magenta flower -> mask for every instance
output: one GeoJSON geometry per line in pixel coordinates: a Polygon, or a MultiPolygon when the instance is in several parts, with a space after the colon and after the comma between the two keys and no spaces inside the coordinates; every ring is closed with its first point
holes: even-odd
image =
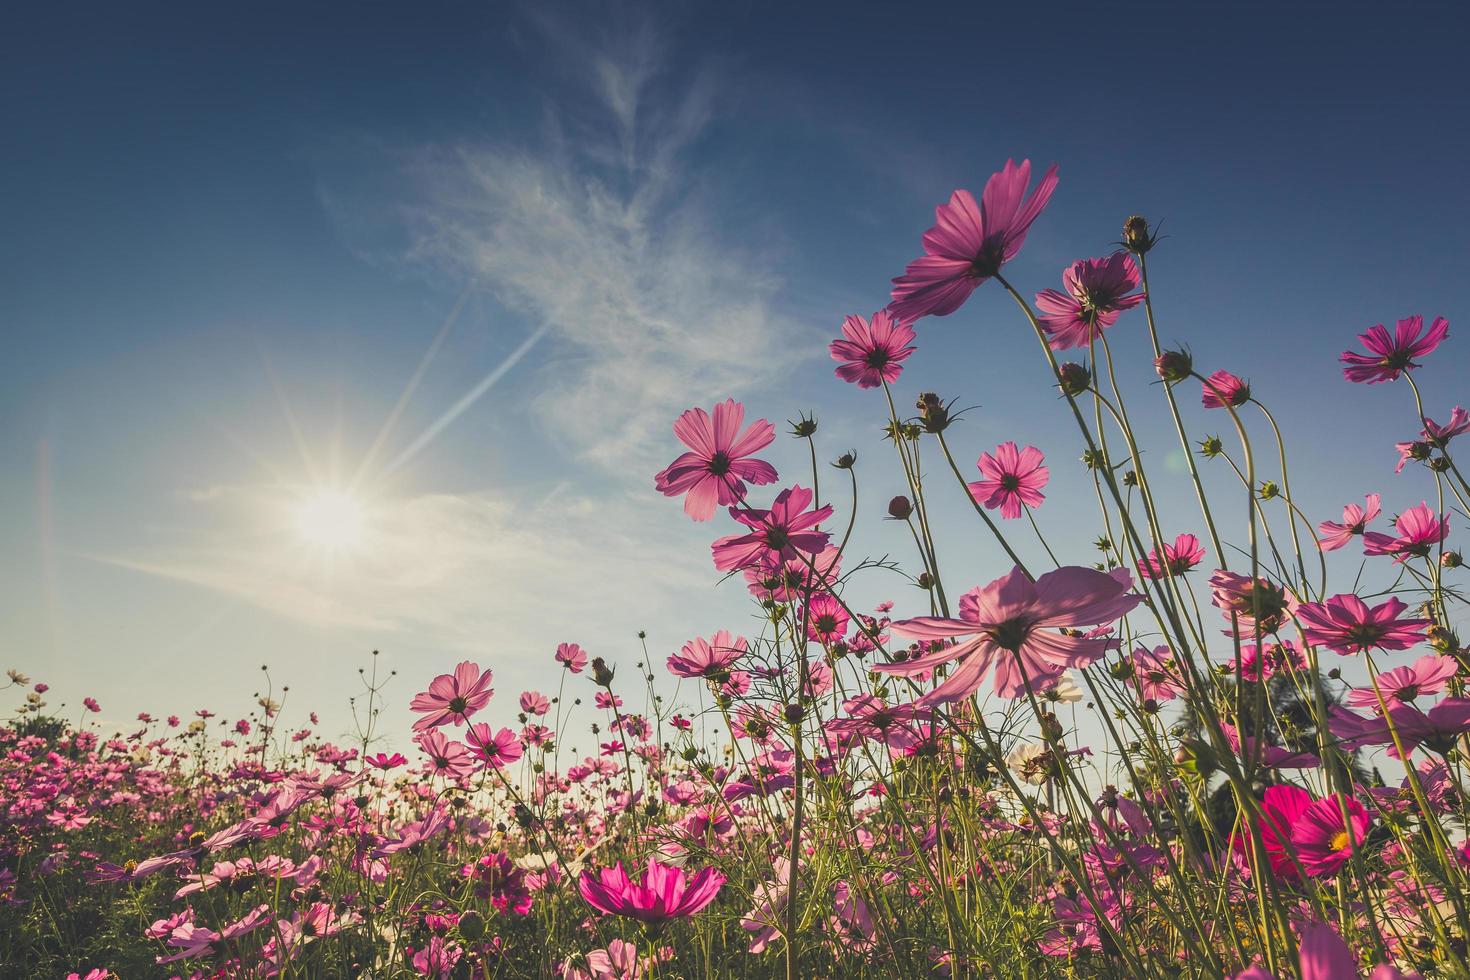
{"type": "Polygon", "coordinates": [[[874,314],[870,322],[857,315],[848,315],[841,326],[845,339],[834,340],[828,347],[832,358],[840,363],[835,372],[837,377],[865,389],[879,387],[884,381],[895,382],[902,372],[901,363],[916,350],[911,344],[915,337],[914,331],[907,323],[897,322],[886,309],[874,314]]]}
{"type": "Polygon", "coordinates": [[[813,498],[813,492],[796,485],[779,493],[769,510],[729,508],[730,516],[750,529],[750,533],[719,538],[711,547],[717,571],[731,571],[757,565],[772,566],[805,556],[808,561],[827,546],[830,535],[813,528],[831,516],[833,509],[830,504],[809,512],[805,510],[813,498]]]}
{"type": "Polygon", "coordinates": [[[469,717],[488,703],[494,693],[490,686],[493,672],[489,669],[481,670],[475,662],[465,661],[457,665],[453,674],[438,675],[431,683],[428,691],[419,693],[410,702],[411,710],[425,714],[413,724],[414,731],[423,731],[441,726],[452,721],[456,727],[466,724],[469,717]]]}
{"type": "Polygon", "coordinates": [[[839,601],[831,594],[823,592],[813,595],[807,605],[807,631],[810,639],[829,646],[843,638],[850,622],[850,617],[839,601]]]}
{"type": "Polygon", "coordinates": [[[1122,569],[1109,574],[1081,567],[1064,567],[1040,576],[1033,584],[1019,567],[1000,579],[966,593],[960,600],[960,618],[921,617],[892,623],[893,632],[927,641],[971,637],[956,645],[942,647],[907,661],[874,665],[874,671],[902,676],[919,674],[952,660],[960,661],[951,675],[919,702],[928,704],[958,701],[974,693],[993,666],[996,694],[1012,699],[1025,694],[1028,684],[1037,691],[1052,687],[1067,667],[1082,667],[1097,661],[1115,641],[1104,637],[1077,636],[1050,630],[1098,625],[1118,620],[1144,598],[1129,591],[1131,579],[1122,569]]]}
{"type": "Polygon", "coordinates": [[[1222,369],[1215,372],[1204,381],[1202,387],[1202,404],[1207,408],[1240,407],[1250,400],[1251,393],[1248,383],[1236,376],[1222,369]]]}
{"type": "Polygon", "coordinates": [[[1442,317],[1437,317],[1421,338],[1424,317],[1416,315],[1397,321],[1395,335],[1391,338],[1382,323],[1359,335],[1359,339],[1370,353],[1364,354],[1347,350],[1340,355],[1345,378],[1352,382],[1370,384],[1396,380],[1402,373],[1421,366],[1413,359],[1425,356],[1434,351],[1447,337],[1449,323],[1442,317]]]}
{"type": "Polygon", "coordinates": [[[1173,543],[1164,545],[1164,554],[1161,561],[1157,549],[1151,549],[1147,557],[1137,561],[1138,573],[1144,578],[1155,580],[1184,574],[1199,564],[1205,556],[1205,552],[1197,537],[1192,534],[1180,534],[1173,543]]]}
{"type": "Polygon", "coordinates": [[[1441,755],[1453,748],[1457,739],[1470,729],[1470,699],[1452,697],[1445,699],[1426,712],[1407,704],[1390,705],[1387,716],[1367,717],[1337,706],[1329,706],[1329,728],[1349,751],[1367,745],[1388,745],[1388,755],[1399,758],[1398,746],[1393,743],[1395,733],[1407,754],[1423,744],[1441,755]]]}
{"type": "Polygon", "coordinates": [[[474,750],[476,756],[488,767],[501,768],[519,759],[523,754],[523,748],[516,733],[509,728],[503,727],[493,733],[490,724],[479,723],[470,726],[466,736],[466,741],[474,750]]]}
{"type": "Polygon", "coordinates": [[[1379,692],[1386,704],[1407,704],[1421,696],[1437,694],[1443,689],[1447,681],[1458,672],[1458,662],[1452,657],[1429,654],[1420,658],[1411,666],[1401,666],[1378,674],[1375,679],[1377,691],[1371,686],[1350,691],[1347,698],[1348,703],[1355,707],[1369,707],[1376,711],[1381,709],[1379,692]]]}
{"type": "Polygon", "coordinates": [[[889,313],[898,321],[909,323],[925,315],[945,316],[957,309],[981,283],[998,274],[1002,266],[1017,254],[1030,227],[1050,199],[1057,183],[1056,166],[1051,166],[1028,198],[1025,193],[1030,180],[1030,160],[1023,160],[1019,166],[1009,159],[1003,169],[989,178],[978,206],[970,191],[955,190],[948,204],[935,208],[936,224],[923,235],[924,255],[908,264],[905,274],[894,279],[889,313]]]}
{"type": "Polygon", "coordinates": [[[797,599],[811,591],[828,589],[837,580],[841,562],[841,551],[835,546],[830,545],[815,556],[803,556],[770,566],[757,565],[745,569],[743,573],[751,593],[759,599],[773,599],[780,602],[788,602],[797,599]]]}
{"type": "Polygon", "coordinates": [[[680,653],[671,655],[667,661],[667,669],[676,676],[691,678],[695,677],[718,678],[727,673],[736,661],[747,652],[748,646],[745,637],[733,637],[728,630],[721,630],[708,640],[696,637],[683,646],[680,653]]]}
{"type": "Polygon", "coordinates": [[[574,674],[580,674],[586,667],[588,663],[588,656],[579,645],[572,643],[560,643],[555,654],[555,659],[559,662],[569,671],[574,674]]]}
{"type": "MultiPolygon", "coordinates": [[[[1303,813],[1312,803],[1311,795],[1301,788],[1285,784],[1277,784],[1266,787],[1260,802],[1261,817],[1254,820],[1271,873],[1278,878],[1298,879],[1300,875],[1288,847],[1292,831],[1303,813]]],[[[1237,860],[1242,867],[1248,867],[1248,857],[1251,847],[1251,835],[1243,830],[1231,833],[1230,844],[1237,860]]]]}
{"type": "Polygon", "coordinates": [[[1421,504],[1402,513],[1393,520],[1395,535],[1369,531],[1364,533],[1365,553],[1369,555],[1392,555],[1396,563],[1402,563],[1410,557],[1426,557],[1433,546],[1445,540],[1448,535],[1448,516],[1437,516],[1424,501],[1421,504]]]}
{"type": "MultiPolygon", "coordinates": [[[[1332,926],[1316,922],[1303,924],[1300,929],[1299,958],[1300,980],[1356,980],[1359,976],[1358,959],[1332,926]]],[[[1418,974],[1405,975],[1389,963],[1377,965],[1370,973],[1367,980],[1418,980],[1418,974]]],[[[1234,980],[1277,980],[1272,974],[1261,966],[1254,966],[1235,976],[1234,980]]]]}
{"type": "Polygon", "coordinates": [[[1326,521],[1319,525],[1320,547],[1322,551],[1332,551],[1343,547],[1353,536],[1364,534],[1367,525],[1373,521],[1381,512],[1380,502],[1382,497],[1376,493],[1369,493],[1365,499],[1365,507],[1359,507],[1356,503],[1344,506],[1341,522],[1326,521]]]}
{"type": "Polygon", "coordinates": [[[1301,604],[1296,612],[1303,625],[1306,642],[1324,645],[1343,655],[1374,649],[1395,650],[1407,649],[1424,639],[1424,631],[1431,621],[1423,619],[1399,619],[1400,614],[1408,607],[1401,600],[1391,597],[1383,603],[1371,608],[1354,594],[1338,594],[1321,603],[1314,602],[1301,604]]]}
{"type": "Polygon", "coordinates": [[[1139,287],[1141,279],[1134,257],[1125,252],[1118,252],[1104,258],[1087,259],[1074,262],[1062,275],[1065,292],[1049,289],[1036,293],[1036,306],[1045,314],[1039,319],[1053,349],[1087,348],[1105,329],[1115,323],[1122,311],[1135,307],[1144,300],[1143,294],[1131,292],[1139,287]]]}
{"type": "Polygon", "coordinates": [[[1023,506],[1036,507],[1043,502],[1044,496],[1040,491],[1048,484],[1050,470],[1043,465],[1044,455],[1033,445],[1019,451],[1014,442],[1008,441],[997,447],[994,454],[982,453],[976,464],[985,479],[967,484],[972,497],[988,509],[1000,508],[1002,517],[1006,519],[1015,519],[1021,516],[1023,506]]]}
{"type": "Polygon", "coordinates": [[[1173,700],[1184,691],[1182,676],[1171,649],[1164,644],[1151,650],[1144,647],[1136,648],[1131,655],[1133,678],[1141,699],[1162,702],[1173,700]]]}
{"type": "Polygon", "coordinates": [[[1253,681],[1272,677],[1278,672],[1304,669],[1308,666],[1304,655],[1291,640],[1284,640],[1279,643],[1268,642],[1260,644],[1247,643],[1242,645],[1236,668],[1240,678],[1253,681]]]}
{"type": "Polygon", "coordinates": [[[1321,877],[1334,873],[1351,858],[1354,850],[1362,845],[1371,821],[1365,809],[1354,799],[1337,794],[1316,801],[1301,811],[1292,827],[1291,840],[1303,870],[1311,877],[1321,877]],[[1347,810],[1347,821],[1343,817],[1343,808],[1347,810]]]}
{"type": "Polygon", "coordinates": [[[422,751],[429,757],[431,771],[436,775],[442,775],[452,779],[458,779],[475,771],[474,756],[466,746],[456,741],[452,741],[436,730],[428,730],[420,733],[415,739],[422,751]]]}
{"type": "Polygon", "coordinates": [[[1442,448],[1453,438],[1470,430],[1470,413],[1460,406],[1455,406],[1448,421],[1443,426],[1426,417],[1423,420],[1424,425],[1423,432],[1424,436],[1437,447],[1442,448]]]}
{"type": "Polygon", "coordinates": [[[653,925],[665,923],[673,919],[692,916],[710,904],[718,894],[727,878],[714,867],[705,868],[687,880],[682,869],[665,865],[651,857],[640,883],[632,883],[619,861],[614,867],[601,869],[595,877],[590,870],[582,872],[578,883],[580,895],[591,905],[603,913],[620,915],[653,925]]]}
{"type": "Polygon", "coordinates": [[[1228,619],[1234,614],[1240,637],[1274,633],[1281,628],[1289,614],[1294,613],[1299,601],[1282,586],[1260,577],[1253,580],[1249,577],[1221,569],[1212,574],[1209,582],[1212,592],[1212,601],[1228,619]]]}
{"type": "Polygon", "coordinates": [[[758,485],[774,483],[778,477],[775,469],[764,461],[746,458],[770,444],[774,438],[774,427],[764,419],[754,422],[742,435],[740,429],[745,410],[742,404],[730,399],[714,406],[713,417],[698,406],[685,411],[674,424],[675,435],[690,449],[655,476],[655,488],[669,497],[687,494],[684,505],[685,513],[697,521],[709,520],[718,505],[731,505],[745,499],[745,481],[758,485]]]}
{"type": "Polygon", "coordinates": [[[828,733],[839,736],[850,736],[882,742],[894,749],[906,750],[916,745],[920,738],[914,724],[929,720],[931,713],[917,704],[889,705],[876,695],[862,694],[844,701],[842,707],[849,717],[833,719],[824,726],[828,733]]]}

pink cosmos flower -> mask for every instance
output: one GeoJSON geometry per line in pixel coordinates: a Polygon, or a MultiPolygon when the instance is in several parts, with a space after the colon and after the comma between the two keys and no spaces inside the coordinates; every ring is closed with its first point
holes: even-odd
{"type": "Polygon", "coordinates": [[[929,720],[932,712],[916,704],[889,705],[876,695],[862,694],[844,701],[842,706],[848,717],[834,719],[826,724],[827,733],[840,736],[850,736],[882,742],[893,749],[906,750],[918,743],[920,735],[914,724],[929,720]]]}
{"type": "Polygon", "coordinates": [[[429,730],[421,733],[416,737],[416,742],[429,758],[432,772],[437,775],[443,775],[451,779],[458,779],[475,771],[474,756],[466,746],[456,741],[449,740],[436,730],[429,730]]]}
{"type": "Polygon", "coordinates": [[[914,331],[907,323],[897,322],[886,309],[874,314],[870,323],[857,315],[848,315],[841,326],[845,339],[834,340],[828,347],[832,358],[840,363],[835,372],[838,378],[866,389],[878,387],[885,381],[892,383],[897,380],[902,370],[901,363],[916,350],[911,344],[915,337],[914,331]]]}
{"type": "Polygon", "coordinates": [[[1215,372],[1202,384],[1202,404],[1207,408],[1240,407],[1250,400],[1251,393],[1248,383],[1236,376],[1222,369],[1215,372]]]}
{"type": "Polygon", "coordinates": [[[1192,534],[1180,534],[1173,543],[1164,545],[1164,554],[1161,561],[1157,549],[1151,549],[1147,557],[1137,561],[1138,573],[1144,578],[1155,580],[1184,574],[1200,563],[1205,556],[1205,552],[1197,537],[1192,534]]]}
{"type": "Polygon", "coordinates": [[[399,767],[407,763],[406,757],[396,752],[391,755],[380,752],[363,760],[369,765],[383,771],[388,771],[399,767]]]}
{"type": "Polygon", "coordinates": [[[1141,699],[1162,702],[1173,700],[1184,691],[1182,676],[1171,649],[1165,644],[1150,650],[1142,646],[1132,652],[1133,677],[1141,699]]]}
{"type": "Polygon", "coordinates": [[[1292,827],[1291,840],[1303,869],[1310,877],[1320,877],[1332,874],[1350,859],[1355,849],[1362,845],[1371,821],[1365,809],[1354,799],[1335,794],[1318,800],[1302,810],[1292,827]],[[1347,821],[1343,819],[1343,808],[1347,810],[1347,821]]]}
{"type": "Polygon", "coordinates": [[[1049,469],[1045,466],[1043,453],[1032,445],[1020,451],[1014,442],[1008,441],[997,446],[994,454],[982,453],[976,464],[985,479],[967,484],[972,497],[988,509],[1000,508],[1003,519],[1017,519],[1022,515],[1022,506],[1037,507],[1045,500],[1041,491],[1049,481],[1049,469]]]}
{"type": "MultiPolygon", "coordinates": [[[[1302,814],[1312,803],[1311,795],[1301,788],[1285,784],[1276,784],[1266,788],[1261,801],[1262,817],[1255,821],[1270,870],[1275,877],[1296,880],[1300,875],[1288,849],[1293,827],[1299,822],[1302,814]]],[[[1251,835],[1247,832],[1236,831],[1231,834],[1230,845],[1241,867],[1249,867],[1249,857],[1252,848],[1251,835]]]]}
{"type": "Polygon", "coordinates": [[[414,953],[411,960],[414,970],[421,976],[433,978],[441,978],[449,976],[462,957],[463,951],[459,946],[435,934],[423,948],[414,953]]]}
{"type": "Polygon", "coordinates": [[[745,410],[743,405],[731,399],[714,406],[713,417],[698,406],[685,411],[674,424],[675,435],[690,449],[655,476],[655,489],[670,497],[685,494],[684,512],[697,521],[709,520],[718,505],[731,505],[745,499],[745,481],[758,485],[773,483],[778,479],[776,470],[765,461],[746,458],[773,442],[775,428],[765,419],[754,422],[742,435],[740,429],[745,410]]]}
{"type": "Polygon", "coordinates": [[[1393,522],[1396,536],[1379,532],[1364,532],[1365,553],[1369,555],[1392,555],[1396,563],[1402,563],[1410,557],[1427,557],[1433,546],[1447,539],[1449,531],[1448,516],[1436,516],[1425,502],[1398,515],[1393,522]]]}
{"type": "Polygon", "coordinates": [[[830,545],[815,556],[802,556],[778,564],[752,566],[744,570],[749,590],[757,598],[788,602],[798,599],[811,591],[828,590],[838,578],[841,560],[840,548],[830,545]]]}
{"type": "Polygon", "coordinates": [[[1267,642],[1259,645],[1252,643],[1242,644],[1236,668],[1239,676],[1246,680],[1255,681],[1271,677],[1283,670],[1298,670],[1307,668],[1307,659],[1291,640],[1284,640],[1279,643],[1267,642]]]}
{"type": "Polygon", "coordinates": [[[560,643],[555,654],[555,659],[562,664],[569,671],[574,674],[579,674],[586,668],[589,658],[579,645],[572,643],[560,643]]]}
{"type": "Polygon", "coordinates": [[[830,504],[809,512],[805,510],[813,498],[813,492],[796,485],[779,493],[769,510],[752,509],[746,512],[732,506],[729,511],[732,518],[750,529],[749,533],[723,537],[713,543],[712,550],[716,569],[722,571],[742,569],[755,565],[770,566],[796,559],[804,553],[808,560],[827,546],[830,535],[814,528],[833,514],[830,504]]]}
{"type": "Polygon", "coordinates": [[[1240,637],[1275,633],[1285,622],[1288,615],[1294,613],[1299,601],[1281,586],[1259,577],[1255,579],[1222,569],[1215,572],[1208,581],[1212,591],[1212,601],[1228,619],[1234,613],[1240,637]]]}
{"type": "Polygon", "coordinates": [[[1122,311],[1135,307],[1144,300],[1143,294],[1130,292],[1140,286],[1141,278],[1134,258],[1126,252],[1118,252],[1104,258],[1078,260],[1062,273],[1065,292],[1049,289],[1036,293],[1036,306],[1045,314],[1039,319],[1053,349],[1087,348],[1105,329],[1115,323],[1122,311]]]}
{"type": "Polygon", "coordinates": [[[1057,182],[1055,165],[1051,166],[1028,198],[1025,192],[1030,180],[1030,160],[1023,160],[1019,166],[1009,159],[1003,169],[989,178],[978,206],[970,191],[956,190],[947,204],[936,207],[936,225],[923,235],[924,255],[908,264],[905,274],[893,280],[892,301],[887,310],[898,320],[907,324],[925,315],[945,316],[957,309],[981,283],[998,274],[1003,265],[1017,254],[1030,227],[1050,199],[1057,182]]]}
{"type": "Polygon", "coordinates": [[[829,646],[843,638],[850,622],[850,616],[834,596],[824,592],[813,595],[807,606],[807,629],[809,638],[815,641],[829,646]]]}
{"type": "Polygon", "coordinates": [[[1377,691],[1371,686],[1351,690],[1346,699],[1353,707],[1368,707],[1379,711],[1379,691],[1387,704],[1406,704],[1421,696],[1437,694],[1443,689],[1447,681],[1458,672],[1458,662],[1452,657],[1429,654],[1420,658],[1411,666],[1401,666],[1381,673],[1375,678],[1377,691]]]}
{"type": "Polygon", "coordinates": [[[1457,405],[1452,411],[1448,422],[1443,425],[1436,423],[1427,417],[1423,419],[1424,426],[1423,431],[1424,436],[1437,447],[1442,448],[1453,438],[1470,430],[1470,412],[1457,405]]]}
{"type": "Polygon", "coordinates": [[[1241,734],[1236,727],[1222,719],[1217,725],[1234,753],[1241,758],[1254,760],[1264,767],[1279,769],[1314,769],[1321,765],[1320,758],[1309,752],[1296,752],[1258,740],[1251,736],[1241,734]]]}
{"type": "MultiPolygon", "coordinates": [[[[1313,923],[1303,924],[1300,929],[1299,958],[1300,980],[1357,980],[1359,974],[1357,958],[1331,924],[1313,923]]],[[[1369,974],[1368,980],[1420,980],[1418,974],[1407,975],[1385,962],[1377,966],[1369,974]]],[[[1234,980],[1278,980],[1262,966],[1254,966],[1234,976],[1234,980]]]]}
{"type": "Polygon", "coordinates": [[[466,736],[466,741],[474,750],[479,759],[489,767],[501,768],[519,759],[523,754],[523,748],[516,733],[511,728],[503,727],[493,733],[489,724],[479,723],[470,726],[466,736]]]}
{"type": "Polygon", "coordinates": [[[550,700],[543,694],[532,691],[522,692],[519,701],[521,711],[527,714],[535,716],[544,716],[550,709],[550,700]]]}
{"type": "Polygon", "coordinates": [[[1391,338],[1382,323],[1359,335],[1359,339],[1369,352],[1365,354],[1345,350],[1340,356],[1345,378],[1352,382],[1370,384],[1396,380],[1402,373],[1421,366],[1412,359],[1425,356],[1434,351],[1448,335],[1448,321],[1442,317],[1437,317],[1421,338],[1424,317],[1416,315],[1397,321],[1395,335],[1391,338]]]}
{"type": "Polygon", "coordinates": [[[1441,754],[1454,747],[1456,740],[1470,729],[1470,699],[1450,697],[1425,712],[1409,704],[1390,705],[1387,717],[1365,717],[1349,710],[1329,705],[1329,728],[1349,751],[1367,745],[1386,745],[1389,756],[1400,758],[1400,753],[1394,739],[1395,734],[1405,753],[1411,753],[1422,744],[1441,754]]]}
{"type": "Polygon", "coordinates": [[[1394,596],[1377,606],[1371,608],[1356,595],[1338,594],[1321,603],[1314,602],[1301,604],[1296,613],[1305,627],[1304,636],[1308,643],[1321,644],[1343,655],[1374,649],[1395,650],[1407,649],[1424,639],[1424,631],[1431,621],[1422,619],[1399,619],[1400,615],[1408,606],[1394,596]]]}
{"type": "Polygon", "coordinates": [[[748,651],[748,643],[744,637],[735,637],[727,630],[720,630],[708,640],[697,637],[686,643],[678,654],[669,655],[666,668],[674,675],[689,678],[699,677],[716,678],[728,673],[733,664],[748,651]]]}
{"type": "Polygon", "coordinates": [[[1367,525],[1373,521],[1381,512],[1380,502],[1382,497],[1376,493],[1369,493],[1365,499],[1365,507],[1359,507],[1356,503],[1344,506],[1341,522],[1326,521],[1319,525],[1320,547],[1322,551],[1332,551],[1341,548],[1355,535],[1364,534],[1367,525]]]}
{"type": "Polygon", "coordinates": [[[494,694],[491,688],[492,672],[489,668],[482,671],[478,665],[470,661],[464,661],[457,665],[453,674],[438,675],[431,683],[428,691],[415,695],[410,704],[411,710],[425,714],[413,724],[414,731],[423,731],[441,726],[452,721],[456,727],[466,724],[469,716],[484,707],[494,694]]]}
{"type": "Polygon", "coordinates": [[[929,641],[968,636],[972,638],[902,662],[873,665],[874,671],[902,676],[916,675],[953,659],[960,663],[946,680],[920,700],[919,704],[953,702],[974,694],[993,665],[996,694],[1012,699],[1024,695],[1029,683],[1034,691],[1053,686],[1066,667],[1082,667],[1097,661],[1115,641],[1104,637],[1087,637],[1049,631],[1055,628],[1089,627],[1114,621],[1130,611],[1144,598],[1130,592],[1131,579],[1123,569],[1110,574],[1076,566],[1060,568],[1031,582],[1019,567],[1000,579],[966,593],[960,600],[960,618],[921,617],[892,623],[894,633],[929,641]]]}
{"type": "Polygon", "coordinates": [[[707,867],[688,879],[680,868],[665,865],[650,856],[646,871],[638,883],[632,883],[620,862],[593,875],[590,870],[582,872],[578,884],[580,894],[590,905],[604,913],[629,917],[650,925],[663,924],[673,919],[692,916],[710,904],[718,894],[727,878],[714,867],[707,867]]]}
{"type": "Polygon", "coordinates": [[[84,697],[83,702],[85,707],[89,712],[96,713],[100,713],[101,709],[97,700],[91,697],[84,697]]]}

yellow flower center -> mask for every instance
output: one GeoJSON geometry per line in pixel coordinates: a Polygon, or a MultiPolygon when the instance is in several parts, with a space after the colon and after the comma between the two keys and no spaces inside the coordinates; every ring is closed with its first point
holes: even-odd
{"type": "Polygon", "coordinates": [[[1345,829],[1331,839],[1330,846],[1333,851],[1339,851],[1348,849],[1351,845],[1351,839],[1349,834],[1345,829]]]}

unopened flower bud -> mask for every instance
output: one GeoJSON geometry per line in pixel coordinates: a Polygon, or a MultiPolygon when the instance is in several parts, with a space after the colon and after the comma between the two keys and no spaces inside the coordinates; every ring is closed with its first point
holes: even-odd
{"type": "Polygon", "coordinates": [[[1200,442],[1200,453],[1205,456],[1212,458],[1219,455],[1223,452],[1223,444],[1220,438],[1216,436],[1208,436],[1200,442]]]}
{"type": "Polygon", "coordinates": [[[458,929],[461,936],[472,942],[478,941],[484,936],[486,923],[480,913],[470,908],[461,914],[458,923],[458,929]]]}
{"type": "Polygon", "coordinates": [[[934,583],[933,577],[927,571],[920,573],[916,580],[916,584],[920,589],[928,590],[932,588],[934,583]]]}
{"type": "Polygon", "coordinates": [[[1441,565],[1445,568],[1459,568],[1463,563],[1463,557],[1459,552],[1453,551],[1445,551],[1441,556],[1441,565]]]}
{"type": "Polygon", "coordinates": [[[614,675],[614,670],[608,666],[603,658],[597,657],[591,661],[591,677],[596,685],[606,688],[610,688],[614,675]]]}
{"type": "Polygon", "coordinates": [[[924,392],[919,397],[916,404],[925,431],[935,434],[942,432],[946,429],[952,420],[949,410],[951,406],[944,403],[936,393],[930,392],[924,392]]]}
{"type": "Polygon", "coordinates": [[[857,456],[855,449],[843,454],[834,461],[832,465],[837,468],[842,469],[851,469],[855,464],[857,456]]]}
{"type": "Polygon", "coordinates": [[[784,712],[784,717],[788,724],[795,725],[799,724],[802,720],[804,716],[804,709],[799,703],[793,702],[786,705],[784,712]]]}
{"type": "Polygon", "coordinates": [[[1157,239],[1151,235],[1147,219],[1140,215],[1132,215],[1125,222],[1123,232],[1123,245],[1136,254],[1144,254],[1152,248],[1157,239]]]}
{"type": "Polygon", "coordinates": [[[899,495],[892,498],[888,505],[888,516],[896,520],[907,520],[913,512],[912,502],[905,495],[899,495]]]}
{"type": "Polygon", "coordinates": [[[1155,369],[1160,378],[1169,384],[1178,383],[1190,377],[1193,370],[1192,354],[1184,350],[1175,351],[1171,350],[1162,353],[1154,360],[1155,369]]]}
{"type": "Polygon", "coordinates": [[[1107,464],[1105,455],[1099,450],[1094,450],[1090,449],[1083,452],[1081,459],[1085,466],[1090,470],[1094,470],[1104,468],[1107,464]]]}
{"type": "Polygon", "coordinates": [[[1130,469],[1124,472],[1122,480],[1124,486],[1129,487],[1136,487],[1138,484],[1138,476],[1136,471],[1130,469]]]}
{"type": "Polygon", "coordinates": [[[1260,499],[1267,500],[1273,499],[1279,495],[1279,486],[1273,481],[1268,480],[1262,482],[1259,491],[1260,499]]]}
{"type": "Polygon", "coordinates": [[[1181,744],[1174,758],[1176,764],[1185,771],[1206,778],[1218,768],[1218,758],[1212,747],[1200,740],[1189,740],[1181,744]]]}
{"type": "Polygon", "coordinates": [[[1059,382],[1058,386],[1065,395],[1076,397],[1087,391],[1091,383],[1091,374],[1087,367],[1079,363],[1067,362],[1059,366],[1058,371],[1059,382]]]}
{"type": "Polygon", "coordinates": [[[796,438],[808,438],[817,431],[817,420],[813,417],[802,414],[797,421],[788,420],[788,424],[792,426],[791,433],[796,438]]]}

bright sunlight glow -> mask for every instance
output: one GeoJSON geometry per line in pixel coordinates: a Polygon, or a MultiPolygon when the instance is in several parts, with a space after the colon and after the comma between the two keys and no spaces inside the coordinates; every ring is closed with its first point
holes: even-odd
{"type": "Polygon", "coordinates": [[[321,549],[336,552],[355,550],[362,542],[365,520],[364,508],[360,502],[349,494],[333,489],[319,489],[304,499],[296,510],[296,528],[305,541],[321,549]]]}

